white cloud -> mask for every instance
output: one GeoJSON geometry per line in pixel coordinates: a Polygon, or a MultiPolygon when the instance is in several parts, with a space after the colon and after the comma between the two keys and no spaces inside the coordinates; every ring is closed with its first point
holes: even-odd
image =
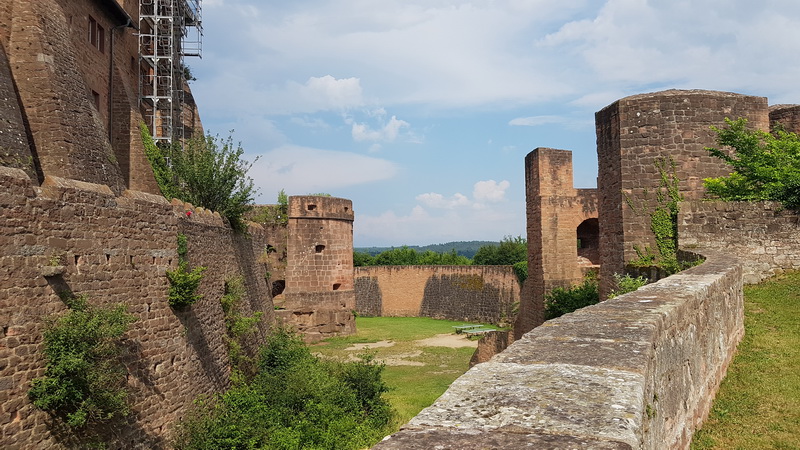
{"type": "Polygon", "coordinates": [[[400,132],[401,129],[410,127],[409,123],[405,121],[397,119],[396,116],[392,116],[388,123],[386,123],[380,128],[375,130],[371,129],[366,123],[352,123],[352,136],[355,141],[381,141],[390,142],[395,140],[400,132]]]}
{"type": "Polygon", "coordinates": [[[345,152],[319,149],[289,145],[285,145],[260,155],[259,160],[255,162],[249,173],[259,188],[265,202],[271,202],[274,194],[284,188],[289,195],[301,195],[313,192],[325,192],[334,195],[336,189],[388,179],[393,177],[398,171],[396,164],[387,160],[345,152]]]}
{"type": "Polygon", "coordinates": [[[484,202],[493,203],[502,202],[505,198],[505,193],[511,184],[506,180],[504,180],[499,183],[493,180],[488,180],[486,181],[480,181],[474,184],[473,196],[477,202],[484,203],[484,202]]]}
{"type": "Polygon", "coordinates": [[[471,205],[471,203],[467,197],[459,193],[454,194],[451,198],[446,198],[441,194],[432,192],[421,194],[414,198],[425,206],[438,209],[452,209],[458,207],[471,205]]]}

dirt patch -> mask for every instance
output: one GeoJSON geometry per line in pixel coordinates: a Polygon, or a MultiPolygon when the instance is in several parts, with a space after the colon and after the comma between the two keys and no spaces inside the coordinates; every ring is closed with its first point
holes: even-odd
{"type": "Polygon", "coordinates": [[[383,340],[385,341],[381,341],[370,343],[363,343],[355,344],[345,349],[347,351],[351,351],[364,350],[370,348],[372,349],[386,347],[390,347],[395,345],[394,341],[387,340],[383,340]]]}
{"type": "Polygon", "coordinates": [[[466,334],[440,334],[433,337],[421,340],[415,341],[414,344],[420,346],[434,346],[455,348],[468,347],[477,348],[478,344],[478,340],[469,340],[466,334]]]}

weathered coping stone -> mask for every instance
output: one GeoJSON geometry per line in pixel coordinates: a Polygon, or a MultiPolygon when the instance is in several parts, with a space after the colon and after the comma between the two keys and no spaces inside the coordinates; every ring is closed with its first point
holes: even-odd
{"type": "Polygon", "coordinates": [[[486,363],[478,364],[454,382],[433,405],[425,409],[398,432],[375,446],[379,449],[536,448],[662,449],[687,448],[694,432],[707,416],[710,404],[743,332],[742,270],[736,259],[710,251],[704,264],[643,287],[637,291],[544,323],[486,363]]]}

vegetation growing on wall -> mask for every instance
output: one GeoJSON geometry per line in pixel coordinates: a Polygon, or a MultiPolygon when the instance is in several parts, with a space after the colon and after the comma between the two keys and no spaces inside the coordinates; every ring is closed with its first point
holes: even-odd
{"type": "Polygon", "coordinates": [[[614,274],[614,284],[615,286],[608,295],[608,299],[610,299],[627,293],[635,291],[639,288],[649,283],[649,280],[643,276],[633,277],[628,274],[622,275],[618,274],[614,274]]]}
{"type": "Polygon", "coordinates": [[[545,320],[549,320],[599,302],[598,282],[596,273],[592,273],[586,275],[584,280],[581,284],[567,288],[558,287],[553,289],[545,295],[544,306],[545,320]]]}
{"type": "Polygon", "coordinates": [[[244,279],[240,276],[225,280],[224,293],[220,300],[224,315],[226,330],[226,342],[234,381],[238,378],[250,379],[255,373],[255,361],[245,350],[245,341],[255,330],[256,326],[264,313],[256,312],[252,315],[242,314],[241,303],[245,294],[244,279]]]}
{"type": "Polygon", "coordinates": [[[187,238],[184,234],[178,234],[177,240],[178,268],[173,271],[166,271],[166,275],[170,285],[168,293],[168,301],[171,307],[180,310],[192,305],[203,297],[196,292],[202,279],[202,273],[207,269],[201,265],[189,271],[187,253],[188,255],[187,238]]]}
{"type": "Polygon", "coordinates": [[[367,355],[354,362],[339,362],[322,360],[312,354],[307,346],[291,332],[278,328],[270,334],[258,360],[256,374],[252,381],[236,385],[222,395],[197,402],[197,408],[179,426],[175,447],[183,449],[256,448],[326,448],[349,449],[367,448],[385,436],[393,411],[381,395],[389,389],[382,380],[383,364],[377,364],[367,355]]]}
{"type": "Polygon", "coordinates": [[[103,423],[128,414],[126,369],[121,361],[122,348],[120,339],[130,324],[136,320],[134,316],[127,314],[124,304],[108,307],[96,307],[88,304],[86,297],[65,296],[64,300],[69,309],[67,313],[47,319],[44,332],[44,353],[46,360],[44,376],[33,380],[28,395],[35,406],[59,417],[73,429],[79,429],[91,424],[103,423]]]}
{"type": "Polygon", "coordinates": [[[234,229],[241,230],[245,227],[243,217],[251,208],[256,190],[252,179],[246,175],[253,163],[242,160],[244,150],[229,137],[225,139],[211,135],[194,137],[186,141],[182,147],[178,142],[167,148],[160,147],[154,143],[146,127],[142,123],[140,127],[146,155],[153,169],[156,180],[163,195],[170,199],[174,197],[197,206],[218,212],[229,221],[234,229]]]}
{"type": "Polygon", "coordinates": [[[637,245],[633,245],[638,257],[628,263],[634,266],[658,266],[668,274],[676,273],[694,264],[690,263],[679,262],[677,257],[678,243],[677,223],[679,208],[679,203],[684,199],[679,189],[679,180],[676,174],[676,164],[673,158],[660,158],[654,163],[659,173],[659,185],[655,191],[655,207],[651,212],[647,203],[649,199],[649,192],[646,188],[637,206],[630,196],[626,195],[625,199],[627,204],[635,214],[650,217],[650,229],[654,236],[656,244],[655,250],[648,246],[643,248],[637,245]]]}
{"type": "Polygon", "coordinates": [[[726,128],[711,127],[717,134],[718,146],[731,148],[732,152],[719,148],[707,148],[711,155],[718,157],[732,166],[733,172],[728,176],[704,179],[704,184],[709,194],[725,200],[748,201],[768,200],[782,202],[784,206],[793,209],[800,209],[800,139],[797,134],[778,129],[774,135],[760,130],[750,130],[746,128],[747,119],[741,118],[735,121],[726,118],[726,128]]]}
{"type": "Polygon", "coordinates": [[[288,197],[283,189],[278,193],[276,205],[265,205],[254,207],[251,218],[254,222],[266,224],[279,225],[286,225],[288,222],[288,197]]]}

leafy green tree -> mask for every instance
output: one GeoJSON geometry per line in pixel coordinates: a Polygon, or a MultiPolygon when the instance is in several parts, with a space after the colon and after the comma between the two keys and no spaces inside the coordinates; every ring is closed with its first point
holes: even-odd
{"type": "Polygon", "coordinates": [[[167,149],[155,145],[145,126],[140,125],[146,154],[154,171],[154,175],[163,195],[168,198],[177,198],[197,206],[216,211],[228,219],[234,229],[240,230],[244,229],[243,217],[252,207],[256,190],[252,179],[246,175],[253,164],[242,159],[244,152],[240,145],[235,145],[231,137],[224,139],[210,135],[197,137],[187,140],[182,149],[178,143],[167,149]]]}
{"type": "Polygon", "coordinates": [[[527,261],[527,243],[526,239],[520,236],[513,238],[510,236],[505,236],[498,246],[490,245],[482,246],[476,253],[473,259],[473,264],[478,265],[513,265],[522,261],[527,261]]]}
{"type": "Polygon", "coordinates": [[[417,265],[419,256],[417,251],[406,246],[393,249],[382,252],[373,259],[373,265],[377,266],[390,265],[417,265]]]}
{"type": "Polygon", "coordinates": [[[800,209],[800,139],[797,134],[778,129],[774,135],[763,131],[746,129],[747,119],[740,118],[734,121],[726,119],[727,128],[712,128],[718,134],[717,141],[720,147],[727,146],[732,148],[732,154],[720,148],[706,148],[712,155],[720,158],[732,166],[733,172],[727,177],[707,178],[704,182],[708,193],[725,200],[751,201],[768,200],[782,202],[784,206],[794,209],[800,209]]]}
{"type": "Polygon", "coordinates": [[[353,255],[354,267],[361,267],[374,265],[373,262],[373,257],[369,253],[363,252],[355,251],[353,255]]]}

